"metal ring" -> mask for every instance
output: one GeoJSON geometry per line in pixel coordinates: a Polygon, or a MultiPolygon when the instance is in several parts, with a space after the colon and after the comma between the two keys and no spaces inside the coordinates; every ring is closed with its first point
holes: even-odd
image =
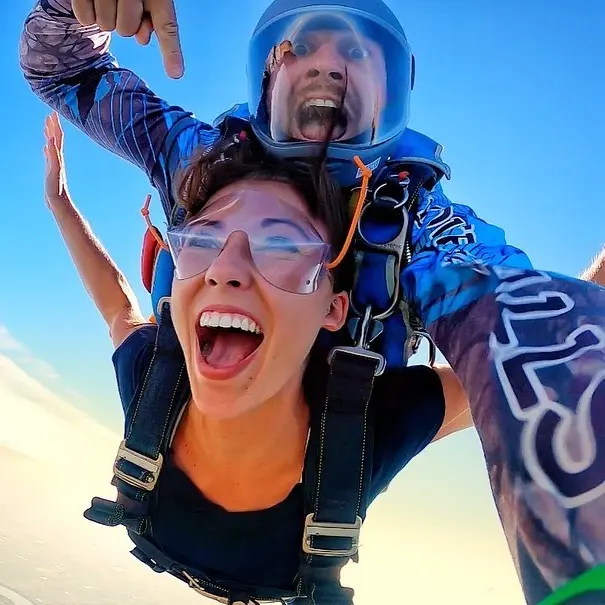
{"type": "MultiPolygon", "coordinates": [[[[409,198],[409,191],[406,183],[405,185],[401,185],[403,189],[403,198],[400,202],[397,199],[390,196],[383,196],[379,199],[394,201],[393,209],[397,209],[403,207],[407,202],[409,198]]],[[[380,190],[389,183],[383,183],[379,185],[373,193],[373,201],[376,201],[380,190]]]]}

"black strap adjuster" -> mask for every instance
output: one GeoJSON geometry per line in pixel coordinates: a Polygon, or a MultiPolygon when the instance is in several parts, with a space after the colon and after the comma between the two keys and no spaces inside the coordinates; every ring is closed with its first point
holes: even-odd
{"type": "Polygon", "coordinates": [[[146,456],[127,447],[126,440],[123,440],[119,446],[113,468],[114,476],[126,483],[134,487],[147,491],[151,491],[155,488],[163,463],[163,457],[160,453],[156,459],[146,456]],[[139,470],[139,478],[125,470],[123,462],[129,463],[139,470]]]}
{"type": "Polygon", "coordinates": [[[320,522],[314,521],[314,513],[309,513],[305,519],[302,548],[305,553],[311,555],[318,555],[332,557],[352,557],[357,554],[359,546],[359,540],[362,523],[361,517],[357,516],[354,523],[342,523],[320,522]],[[349,538],[352,544],[349,548],[337,549],[332,548],[328,549],[312,546],[312,537],[349,538]]]}

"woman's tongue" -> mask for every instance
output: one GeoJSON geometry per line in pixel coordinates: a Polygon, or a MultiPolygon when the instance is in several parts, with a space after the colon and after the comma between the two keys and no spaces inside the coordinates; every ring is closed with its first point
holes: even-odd
{"type": "Polygon", "coordinates": [[[212,337],[202,345],[202,356],[207,364],[215,368],[227,368],[238,364],[254,352],[260,344],[262,336],[243,331],[222,329],[218,328],[213,330],[212,337]]]}

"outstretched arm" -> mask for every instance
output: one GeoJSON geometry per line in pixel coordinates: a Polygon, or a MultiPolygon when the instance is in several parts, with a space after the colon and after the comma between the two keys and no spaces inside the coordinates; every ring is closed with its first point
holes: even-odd
{"type": "MultiPolygon", "coordinates": [[[[474,424],[470,411],[468,398],[460,382],[450,366],[435,366],[435,368],[441,380],[444,393],[446,410],[442,427],[433,439],[434,442],[446,436],[470,427],[474,424]]],[[[578,277],[586,281],[591,281],[601,286],[605,286],[605,248],[603,248],[589,267],[578,277]]]]}
{"type": "Polygon", "coordinates": [[[126,278],[114,263],[72,201],[67,188],[63,155],[63,133],[56,113],[47,118],[45,125],[46,144],[44,150],[46,158],[47,170],[45,188],[46,202],[53,214],[72,258],[87,291],[108,325],[113,343],[116,348],[135,330],[146,323],[141,312],[135,295],[126,278]]]}
{"type": "Polygon", "coordinates": [[[591,281],[601,286],[605,287],[605,247],[603,247],[599,254],[595,257],[591,265],[580,275],[580,279],[587,281],[591,281]]]}
{"type": "Polygon", "coordinates": [[[444,394],[445,404],[445,413],[443,423],[440,429],[431,442],[434,442],[442,438],[459,431],[473,426],[473,421],[470,411],[468,398],[461,383],[453,371],[449,366],[439,365],[434,367],[441,381],[444,394]]]}
{"type": "Polygon", "coordinates": [[[182,108],[170,105],[155,95],[135,73],[119,67],[109,51],[110,34],[102,31],[95,25],[83,26],[77,21],[71,8],[71,0],[38,0],[33,10],[26,19],[20,42],[20,63],[27,81],[35,94],[102,146],[139,167],[146,173],[159,193],[166,213],[170,212],[172,205],[172,178],[182,159],[189,156],[196,147],[212,144],[218,136],[218,131],[200,122],[182,108]]]}

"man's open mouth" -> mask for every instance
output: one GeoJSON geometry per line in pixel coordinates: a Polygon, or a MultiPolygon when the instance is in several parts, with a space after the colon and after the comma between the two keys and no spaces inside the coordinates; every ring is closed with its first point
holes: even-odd
{"type": "Polygon", "coordinates": [[[204,361],[213,368],[224,369],[237,365],[254,353],[260,346],[264,340],[264,336],[260,327],[253,319],[241,314],[212,312],[203,312],[200,317],[196,328],[201,355],[204,361]]]}
{"type": "Polygon", "coordinates": [[[304,138],[311,141],[324,142],[331,132],[331,139],[335,140],[339,139],[345,135],[348,123],[347,116],[345,109],[340,102],[334,100],[317,97],[308,99],[301,104],[297,111],[296,117],[297,127],[304,138]]]}

